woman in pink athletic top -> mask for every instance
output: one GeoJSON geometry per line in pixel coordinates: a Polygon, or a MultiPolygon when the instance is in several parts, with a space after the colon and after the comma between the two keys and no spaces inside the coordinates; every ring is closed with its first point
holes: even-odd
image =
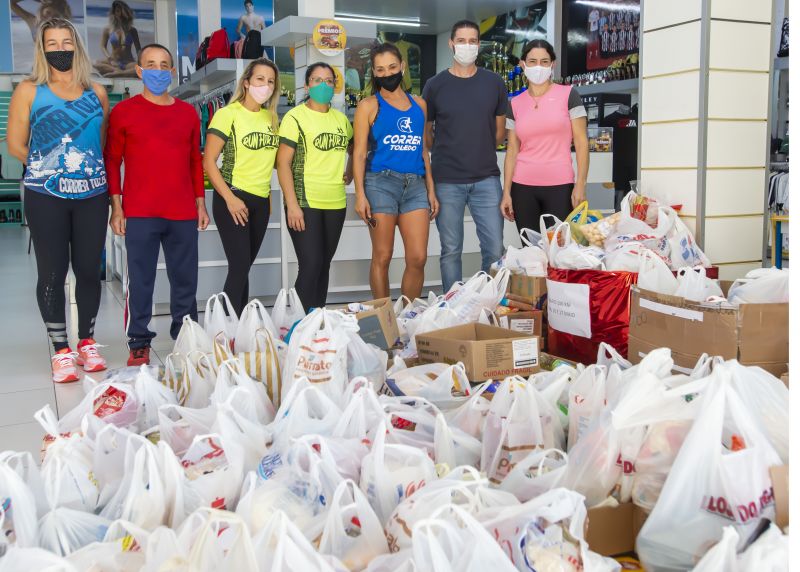
{"type": "Polygon", "coordinates": [[[503,197],[500,208],[505,218],[516,222],[518,229],[527,228],[539,231],[539,219],[542,214],[552,214],[563,220],[586,196],[585,188],[589,164],[587,125],[587,113],[577,92],[573,87],[553,83],[552,75],[556,57],[553,47],[546,40],[533,40],[523,48],[521,64],[528,80],[528,90],[510,101],[507,113],[508,144],[505,161],[503,197]],[[577,178],[573,168],[571,146],[574,142],[577,160],[577,178]]]}

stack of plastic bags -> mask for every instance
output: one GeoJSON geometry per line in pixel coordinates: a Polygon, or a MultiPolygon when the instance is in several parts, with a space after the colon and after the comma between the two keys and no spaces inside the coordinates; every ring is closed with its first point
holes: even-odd
{"type": "Polygon", "coordinates": [[[704,357],[690,375],[673,375],[669,349],[655,350],[635,367],[605,344],[593,365],[563,366],[525,378],[515,377],[469,386],[461,364],[408,367],[398,358],[387,372],[387,355],[362,341],[354,317],[320,308],[286,329],[292,333],[285,342],[256,303],[236,319],[219,296],[211,305],[207,330],[187,320],[168,367],[118,371],[102,382],[86,381],[87,396],[58,421],[48,405],[35,415],[47,435],[41,469],[29,454],[0,453],[0,572],[39,570],[256,570],[267,571],[574,570],[617,572],[619,563],[591,552],[584,535],[588,508],[632,501],[650,513],[636,546],[648,570],[686,569],[718,553],[749,572],[757,555],[785,541],[778,530],[747,548],[746,541],[762,519],[775,517],[767,469],[788,462],[788,389],[764,370],[704,357]],[[281,383],[275,385],[247,364],[276,363],[281,383]],[[742,540],[724,542],[708,553],[732,519],[742,540]]]}
{"type": "Polygon", "coordinates": [[[653,252],[672,270],[697,266],[708,267],[711,263],[695,242],[691,233],[672,208],[631,192],[621,203],[621,210],[610,217],[577,227],[571,220],[546,227],[543,217],[541,227],[548,238],[542,242],[552,268],[577,270],[586,269],[637,272],[639,268],[640,258],[646,250],[653,252]]]}

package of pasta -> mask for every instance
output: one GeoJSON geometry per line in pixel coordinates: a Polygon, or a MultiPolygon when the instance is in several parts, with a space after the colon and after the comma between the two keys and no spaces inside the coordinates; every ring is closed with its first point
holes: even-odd
{"type": "Polygon", "coordinates": [[[603,248],[606,239],[613,233],[620,218],[620,212],[592,223],[580,226],[580,231],[585,239],[588,241],[589,245],[603,248]]]}

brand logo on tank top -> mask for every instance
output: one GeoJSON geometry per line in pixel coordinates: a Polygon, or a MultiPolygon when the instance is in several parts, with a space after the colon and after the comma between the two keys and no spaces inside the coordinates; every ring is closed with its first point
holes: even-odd
{"type": "Polygon", "coordinates": [[[403,133],[409,134],[413,132],[412,127],[412,122],[410,117],[403,117],[398,120],[397,124],[397,128],[403,133]]]}
{"type": "Polygon", "coordinates": [[[338,133],[321,133],[314,139],[313,143],[316,148],[322,151],[328,151],[337,150],[346,151],[349,143],[349,140],[341,128],[337,128],[338,133]]]}
{"type": "Polygon", "coordinates": [[[277,148],[279,144],[279,137],[273,134],[260,132],[251,132],[243,137],[241,140],[242,144],[247,148],[251,150],[258,150],[266,148],[277,148]]]}

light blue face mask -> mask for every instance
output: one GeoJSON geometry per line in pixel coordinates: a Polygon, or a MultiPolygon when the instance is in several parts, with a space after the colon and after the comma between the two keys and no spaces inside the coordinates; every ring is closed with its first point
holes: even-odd
{"type": "Polygon", "coordinates": [[[309,89],[309,95],[312,100],[320,104],[325,105],[330,104],[334,94],[334,88],[326,83],[323,82],[309,89]]]}
{"type": "Polygon", "coordinates": [[[172,81],[172,75],[170,70],[154,69],[146,69],[142,68],[142,79],[145,86],[153,95],[159,96],[166,92],[172,81]]]}

